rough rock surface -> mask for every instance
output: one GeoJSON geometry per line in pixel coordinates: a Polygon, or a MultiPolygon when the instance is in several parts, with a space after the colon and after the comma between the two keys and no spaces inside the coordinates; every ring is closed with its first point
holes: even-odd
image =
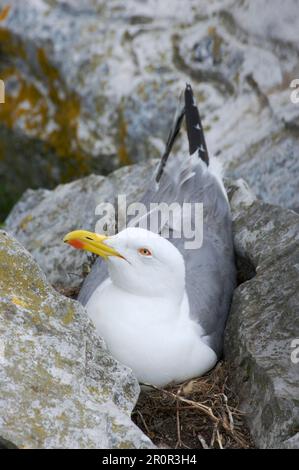
{"type": "MultiPolygon", "coordinates": [[[[98,204],[115,203],[117,196],[121,194],[126,195],[127,203],[140,199],[148,180],[151,176],[156,162],[150,161],[143,164],[133,165],[117,170],[107,177],[92,175],[64,185],[59,185],[55,190],[27,190],[11,212],[5,223],[5,229],[14,236],[33,256],[43,270],[51,284],[61,287],[79,287],[92,259],[86,251],[74,250],[62,242],[64,235],[70,231],[77,229],[95,230],[95,226],[100,217],[95,214],[98,204]]],[[[111,226],[106,227],[108,231],[113,228],[111,215],[111,226]]]]}
{"type": "Polygon", "coordinates": [[[234,238],[236,253],[238,258],[241,284],[235,291],[226,332],[225,347],[225,355],[231,366],[231,379],[235,390],[239,396],[241,409],[245,411],[250,430],[256,445],[261,448],[299,448],[299,364],[297,358],[299,359],[299,318],[298,314],[299,296],[298,282],[299,252],[299,216],[292,211],[269,205],[256,199],[248,189],[244,182],[240,181],[230,186],[230,198],[234,222],[234,238]],[[297,355],[293,342],[297,338],[297,355]]]}
{"type": "Polygon", "coordinates": [[[0,231],[0,433],[0,447],[43,448],[152,448],[151,441],[130,421],[130,413],[138,396],[139,387],[130,370],[116,362],[107,352],[103,343],[97,336],[94,329],[80,304],[62,296],[46,283],[44,276],[27,251],[5,232],[0,231]]]}
{"type": "MultiPolygon", "coordinates": [[[[298,128],[299,106],[291,102],[291,81],[299,76],[299,61],[298,30],[299,12],[297,0],[286,0],[282,9],[280,0],[212,0],[208,2],[172,0],[133,0],[108,2],[103,0],[0,0],[0,50],[1,54],[0,77],[6,85],[6,102],[0,106],[0,214],[5,214],[26,188],[50,187],[99,170],[109,171],[119,165],[159,156],[161,152],[161,142],[165,141],[178,94],[186,81],[191,81],[203,115],[209,149],[227,163],[232,175],[246,178],[259,196],[272,203],[298,208],[297,192],[298,168],[298,128]]],[[[181,142],[177,147],[178,151],[185,145],[181,142]]]]}

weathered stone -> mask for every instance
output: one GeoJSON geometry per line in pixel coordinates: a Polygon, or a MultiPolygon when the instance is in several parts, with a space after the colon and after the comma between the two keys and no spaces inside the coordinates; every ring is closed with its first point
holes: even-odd
{"type": "Polygon", "coordinates": [[[0,231],[0,439],[0,446],[6,447],[16,446],[22,448],[152,448],[151,441],[130,421],[130,414],[139,394],[139,385],[129,369],[121,365],[110,356],[103,343],[98,337],[82,306],[77,302],[60,295],[47,284],[44,276],[27,251],[5,232],[0,231]]]}
{"type": "MultiPolygon", "coordinates": [[[[108,177],[92,175],[58,187],[52,191],[48,190],[27,190],[11,212],[5,223],[5,229],[14,236],[32,255],[47,276],[50,283],[59,287],[76,288],[80,285],[93,259],[92,255],[80,250],[72,250],[62,242],[63,238],[68,232],[76,229],[95,230],[95,226],[100,216],[96,214],[96,209],[99,204],[109,203],[117,205],[117,195],[125,195],[128,203],[138,201],[145,190],[154,168],[157,163],[153,160],[143,164],[133,165],[117,170],[108,177]]],[[[113,227],[115,218],[111,213],[111,223],[107,228],[108,233],[113,227]]],[[[119,214],[120,223],[124,218],[119,214]]]]}
{"type": "MultiPolygon", "coordinates": [[[[0,77],[6,84],[6,102],[0,106],[0,212],[3,217],[26,188],[52,187],[90,173],[107,172],[121,165],[139,161],[160,155],[162,142],[166,139],[178,95],[186,81],[191,81],[203,116],[209,150],[227,163],[232,176],[245,177],[258,194],[270,202],[297,209],[296,184],[299,171],[297,154],[299,107],[291,102],[291,81],[299,76],[297,29],[299,11],[294,0],[287,0],[282,10],[279,0],[252,0],[225,0],[218,2],[181,1],[149,0],[145,2],[134,0],[108,2],[103,0],[54,0],[11,0],[7,8],[7,0],[0,0],[0,44],[1,56],[0,77]]],[[[179,142],[175,151],[181,151],[183,144],[179,142]]]]}
{"type": "Polygon", "coordinates": [[[240,408],[245,411],[250,430],[256,445],[262,448],[299,448],[298,426],[299,422],[299,364],[292,361],[293,339],[299,341],[299,323],[298,308],[299,302],[298,277],[299,255],[299,216],[294,212],[267,204],[254,198],[242,181],[230,186],[230,199],[233,213],[234,241],[242,283],[235,291],[226,332],[225,347],[225,355],[231,367],[231,379],[234,389],[240,398],[240,408]]]}

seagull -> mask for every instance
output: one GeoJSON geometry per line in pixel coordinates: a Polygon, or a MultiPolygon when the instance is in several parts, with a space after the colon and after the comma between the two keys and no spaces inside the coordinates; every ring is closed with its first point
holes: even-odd
{"type": "MultiPolygon", "coordinates": [[[[170,204],[176,201],[181,206],[185,203],[203,203],[203,232],[201,246],[192,249],[187,246],[184,236],[178,237],[178,224],[175,216],[158,226],[158,233],[139,226],[129,226],[111,237],[83,230],[76,230],[67,234],[63,241],[78,249],[82,249],[94,253],[99,257],[83,284],[78,299],[86,308],[87,313],[95,325],[97,332],[104,340],[110,352],[117,360],[131,368],[140,383],[163,387],[172,383],[181,383],[204,374],[214,367],[222,353],[224,331],[236,278],[230,208],[221,176],[216,165],[211,164],[208,153],[200,117],[191,86],[187,84],[177,109],[163,155],[146,192],[141,200],[148,210],[145,218],[151,214],[150,206],[153,202],[170,204]],[[189,147],[189,155],[169,156],[180,130],[185,117],[189,147]]],[[[188,223],[195,227],[194,213],[190,210],[188,223]]]]}

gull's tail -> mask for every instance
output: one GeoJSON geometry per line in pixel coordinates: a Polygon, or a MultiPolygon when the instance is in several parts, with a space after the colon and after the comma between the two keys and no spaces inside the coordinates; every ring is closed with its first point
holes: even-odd
{"type": "Polygon", "coordinates": [[[189,154],[192,155],[197,151],[200,158],[208,165],[209,163],[209,157],[204,134],[201,121],[200,115],[196,104],[191,86],[187,83],[185,90],[185,115],[186,123],[189,145],[189,154]]]}
{"type": "Polygon", "coordinates": [[[180,131],[182,123],[185,113],[185,104],[183,101],[183,94],[181,94],[178,105],[176,110],[171,129],[170,130],[165,149],[164,153],[161,159],[160,164],[156,176],[156,180],[158,183],[163,173],[164,168],[175,141],[180,131]]]}
{"type": "Polygon", "coordinates": [[[189,144],[189,152],[191,156],[197,151],[200,158],[208,165],[209,163],[209,158],[205,139],[200,117],[198,109],[195,102],[193,92],[190,84],[187,84],[184,93],[181,94],[180,98],[166,144],[165,150],[160,162],[156,176],[156,180],[158,183],[163,173],[164,168],[175,141],[180,131],[184,116],[185,116],[187,132],[189,144]]]}

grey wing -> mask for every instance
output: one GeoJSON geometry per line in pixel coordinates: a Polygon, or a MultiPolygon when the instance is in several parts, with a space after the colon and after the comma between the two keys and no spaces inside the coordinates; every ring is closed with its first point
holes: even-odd
{"type": "MultiPolygon", "coordinates": [[[[208,169],[209,158],[200,116],[194,98],[191,86],[187,85],[185,91],[185,98],[184,109],[177,113],[178,118],[174,123],[170,136],[177,135],[182,120],[181,116],[185,114],[189,146],[190,157],[177,157],[163,162],[142,201],[149,210],[151,202],[172,204],[177,201],[182,208],[183,203],[190,203],[194,207],[195,203],[203,203],[203,234],[202,247],[195,249],[188,249],[184,237],[176,238],[175,234],[176,230],[168,224],[167,231],[170,240],[179,250],[184,258],[186,270],[186,287],[190,308],[190,316],[199,323],[204,331],[204,339],[219,356],[222,350],[223,334],[236,278],[232,232],[232,225],[230,209],[224,190],[216,176],[208,169]]],[[[194,210],[189,220],[192,230],[196,230],[194,210]]],[[[172,148],[166,146],[166,160],[172,148]]],[[[161,236],[165,227],[160,227],[161,236]]]]}
{"type": "Polygon", "coordinates": [[[98,286],[102,284],[102,283],[108,276],[108,271],[106,262],[102,258],[98,258],[93,265],[91,271],[86,278],[81,289],[78,297],[78,301],[82,303],[85,306],[93,293],[98,286]]]}
{"type": "MultiPolygon", "coordinates": [[[[190,308],[190,316],[200,324],[204,331],[204,339],[219,356],[222,349],[223,334],[235,283],[235,271],[231,216],[229,204],[221,186],[216,178],[208,169],[203,161],[194,156],[169,160],[161,179],[158,188],[154,180],[151,187],[141,201],[149,208],[151,202],[164,202],[170,204],[177,201],[182,208],[183,203],[203,203],[203,239],[201,248],[189,249],[185,246],[186,238],[175,238],[175,230],[168,226],[169,239],[179,250],[184,258],[186,270],[186,287],[190,308]]],[[[192,230],[196,230],[194,212],[192,212],[190,223],[192,230]]],[[[160,232],[163,236],[164,227],[160,227],[160,232]]]]}
{"type": "Polygon", "coordinates": [[[205,340],[219,356],[222,350],[223,335],[232,295],[235,284],[235,274],[234,252],[232,234],[232,227],[230,209],[228,203],[217,180],[209,171],[203,172],[199,169],[194,176],[193,188],[190,188],[192,203],[201,200],[203,204],[203,242],[201,248],[197,250],[192,250],[184,248],[182,241],[178,241],[177,247],[183,255],[186,267],[186,288],[189,301],[191,317],[199,322],[205,333],[205,340]]]}

